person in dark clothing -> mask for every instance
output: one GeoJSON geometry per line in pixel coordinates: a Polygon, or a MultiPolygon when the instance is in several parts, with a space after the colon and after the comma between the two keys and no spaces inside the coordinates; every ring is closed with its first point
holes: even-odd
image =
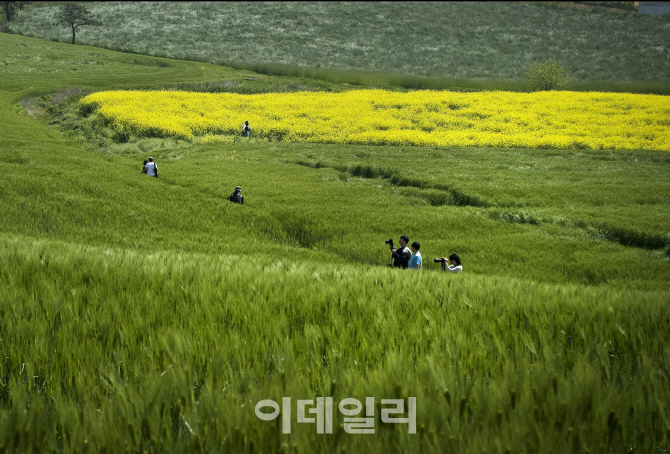
{"type": "Polygon", "coordinates": [[[241,187],[237,186],[235,189],[234,193],[229,196],[228,200],[235,203],[243,204],[244,202],[244,198],[241,193],[241,187]]]}
{"type": "Polygon", "coordinates": [[[400,248],[397,249],[393,248],[391,250],[393,262],[393,267],[407,268],[412,255],[412,253],[407,246],[409,239],[406,235],[402,235],[399,240],[400,244],[400,248]]]}

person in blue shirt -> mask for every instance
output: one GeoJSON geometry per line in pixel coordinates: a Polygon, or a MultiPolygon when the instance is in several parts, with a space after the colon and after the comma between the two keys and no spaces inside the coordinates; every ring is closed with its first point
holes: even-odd
{"type": "Polygon", "coordinates": [[[419,253],[420,246],[419,242],[414,241],[411,246],[412,255],[407,268],[412,269],[420,270],[422,267],[422,257],[420,251],[419,253]]]}

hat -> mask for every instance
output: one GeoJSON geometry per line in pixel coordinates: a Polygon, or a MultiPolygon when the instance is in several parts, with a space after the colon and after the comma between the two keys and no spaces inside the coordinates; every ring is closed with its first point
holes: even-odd
{"type": "Polygon", "coordinates": [[[236,186],[235,191],[239,192],[240,190],[241,192],[241,188],[240,186],[236,186]]]}

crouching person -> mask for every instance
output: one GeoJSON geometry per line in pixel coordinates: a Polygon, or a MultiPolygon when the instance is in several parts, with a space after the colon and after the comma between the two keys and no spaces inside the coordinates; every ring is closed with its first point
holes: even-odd
{"type": "Polygon", "coordinates": [[[244,202],[244,198],[241,193],[241,187],[239,186],[238,185],[235,189],[234,193],[233,193],[226,199],[234,203],[243,204],[244,202]]]}

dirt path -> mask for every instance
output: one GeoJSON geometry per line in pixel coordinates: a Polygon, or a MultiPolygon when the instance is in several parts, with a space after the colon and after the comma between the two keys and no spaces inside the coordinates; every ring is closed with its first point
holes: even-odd
{"type": "MultiPolygon", "coordinates": [[[[637,11],[618,8],[607,7],[590,5],[572,2],[559,2],[559,5],[564,6],[575,7],[583,9],[590,10],[596,8],[609,11],[624,13],[633,14],[637,14],[637,11]]],[[[634,2],[637,3],[639,2],[634,2]]]]}

